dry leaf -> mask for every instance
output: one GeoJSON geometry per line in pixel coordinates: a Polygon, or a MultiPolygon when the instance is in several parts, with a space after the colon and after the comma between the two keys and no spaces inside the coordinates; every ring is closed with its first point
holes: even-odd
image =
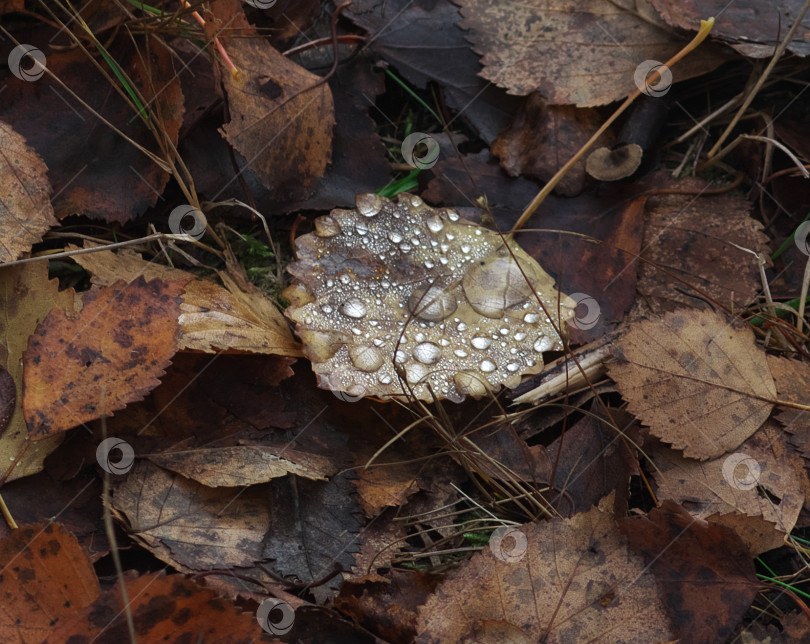
{"type": "Polygon", "coordinates": [[[337,468],[325,457],[297,450],[284,448],[286,446],[271,447],[264,445],[246,445],[242,446],[192,449],[147,455],[151,461],[164,468],[175,472],[209,487],[233,487],[259,484],[290,474],[313,480],[325,480],[336,472],[337,468]]]}
{"type": "Polygon", "coordinates": [[[694,518],[682,508],[668,500],[659,508],[654,508],[647,517],[622,519],[619,523],[623,534],[627,535],[632,551],[642,554],[655,578],[678,641],[699,644],[726,641],[731,635],[757,594],[760,584],[756,577],[753,561],[734,534],[722,526],[711,526],[694,518]]]}
{"type": "Polygon", "coordinates": [[[683,306],[693,306],[696,293],[721,304],[730,310],[747,306],[759,293],[761,286],[759,267],[755,256],[742,249],[748,249],[768,257],[767,238],[762,231],[762,224],[750,217],[750,202],[737,195],[700,195],[711,185],[699,179],[674,180],[660,175],[655,178],[656,189],[670,189],[696,193],[692,194],[664,194],[646,199],[644,232],[642,245],[644,257],[652,262],[640,262],[638,270],[638,297],[635,304],[637,310],[661,313],[683,306]],[[685,286],[684,282],[698,288],[697,293],[685,286]]]}
{"type": "Polygon", "coordinates": [[[235,0],[220,0],[212,5],[213,13],[227,26],[226,35],[237,29],[254,37],[223,38],[227,51],[238,71],[236,75],[224,70],[223,79],[231,120],[221,128],[224,136],[245,159],[267,188],[277,193],[276,199],[286,202],[309,195],[308,189],[314,178],[322,176],[331,157],[332,131],[335,121],[331,92],[326,82],[314,87],[320,79],[282,55],[252,29],[244,16],[242,3],[235,0]]]}
{"type": "MultiPolygon", "coordinates": [[[[209,280],[198,278],[191,273],[144,260],[140,254],[127,250],[117,252],[105,251],[74,256],[74,260],[93,275],[92,282],[100,286],[108,286],[119,279],[133,280],[142,275],[147,280],[158,278],[166,280],[188,279],[182,298],[180,324],[182,334],[179,343],[180,348],[212,353],[221,350],[245,351],[290,356],[301,356],[300,345],[293,338],[287,322],[279,310],[258,290],[246,294],[226,273],[220,273],[226,288],[209,280]]],[[[69,246],[73,250],[79,247],[69,246]]],[[[86,242],[85,247],[92,246],[86,242]]]]}
{"type": "MultiPolygon", "coordinates": [[[[495,3],[484,0],[460,0],[463,19],[460,26],[471,31],[468,37],[475,51],[483,56],[481,76],[507,89],[510,94],[525,95],[538,90],[553,104],[575,104],[581,108],[603,105],[623,98],[636,90],[634,74],[638,65],[648,60],[666,61],[685,45],[675,34],[615,4],[596,0],[587,0],[573,4],[559,0],[541,3],[516,0],[495,3]]],[[[678,64],[676,79],[681,81],[712,70],[723,61],[704,44],[699,55],[688,57],[678,64]]]]}
{"type": "Polygon", "coordinates": [[[164,282],[158,279],[147,282],[141,277],[128,284],[122,280],[109,287],[90,291],[84,295],[82,312],[69,318],[61,308],[53,310],[34,332],[23,355],[24,367],[23,412],[32,437],[41,438],[57,433],[125,407],[127,403],[141,399],[156,386],[177,349],[178,323],[184,281],[164,282]]]}
{"type": "MultiPolygon", "coordinates": [[[[778,395],[780,400],[798,403],[804,405],[810,405],[810,364],[803,362],[770,355],[767,358],[770,371],[774,379],[778,395]]],[[[810,418],[806,411],[780,406],[775,417],[791,435],[790,442],[803,457],[810,460],[810,418]]]]}
{"type": "Polygon", "coordinates": [[[49,629],[50,636],[42,643],[61,644],[68,642],[130,642],[126,611],[122,610],[124,604],[131,613],[139,642],[204,642],[208,644],[239,642],[268,642],[279,644],[280,640],[263,633],[253,612],[240,612],[231,601],[218,597],[213,591],[179,575],[167,575],[163,572],[145,574],[137,578],[125,577],[128,605],[121,594],[120,580],[114,588],[104,593],[89,607],[49,629]]]}
{"type": "Polygon", "coordinates": [[[6,367],[16,383],[16,402],[9,426],[0,436],[0,463],[9,464],[0,470],[0,481],[7,482],[42,471],[43,459],[62,442],[64,436],[60,434],[44,440],[30,441],[23,414],[23,369],[22,356],[28,344],[29,336],[52,309],[59,308],[73,313],[75,294],[72,287],[59,292],[57,279],[49,280],[47,263],[34,262],[30,264],[4,268],[0,273],[0,310],[4,311],[0,319],[0,364],[6,367]]]}
{"type": "Polygon", "coordinates": [[[781,533],[766,542],[771,543],[776,539],[782,540],[794,527],[804,502],[804,495],[801,490],[800,474],[804,472],[803,463],[798,455],[793,455],[796,461],[791,461],[789,452],[784,444],[785,437],[772,420],[731,453],[713,460],[701,462],[684,458],[676,451],[665,448],[650,448],[650,454],[657,468],[654,475],[658,485],[659,499],[669,499],[688,505],[690,513],[701,519],[735,512],[765,519],[772,524],[772,535],[776,530],[781,533]]]}
{"type": "Polygon", "coordinates": [[[39,644],[52,632],[55,624],[93,602],[101,591],[93,567],[75,537],[57,524],[50,524],[22,526],[0,543],[0,606],[0,641],[24,644],[39,644]]]}
{"type": "Polygon", "coordinates": [[[514,541],[515,548],[506,551],[506,538],[497,546],[485,549],[459,568],[451,572],[421,609],[418,643],[459,642],[488,620],[503,621],[520,628],[535,641],[612,643],[619,642],[646,644],[670,639],[670,627],[657,592],[655,581],[641,559],[630,551],[610,514],[595,508],[569,519],[555,519],[546,523],[521,525],[508,541],[514,541]]]}
{"type": "Polygon", "coordinates": [[[479,397],[502,386],[515,387],[523,374],[538,373],[543,368],[542,352],[563,348],[556,330],[562,324],[555,314],[554,326],[545,313],[554,314],[560,305],[562,321],[571,317],[577,304],[554,288],[554,279],[512,241],[508,249],[500,235],[463,219],[452,209],[432,209],[416,196],[400,193],[397,203],[371,193],[357,196],[357,210],[335,210],[317,220],[316,232],[297,238],[298,260],[287,268],[299,281],[284,292],[292,304],[284,313],[293,320],[322,387],[355,395],[393,397],[405,394],[397,369],[402,368],[408,385],[418,399],[432,400],[428,385],[437,396],[459,402],[467,395],[479,397]]]}
{"type": "Polygon", "coordinates": [[[13,261],[42,239],[42,235],[57,223],[50,200],[51,187],[48,177],[48,169],[35,150],[27,145],[25,139],[7,124],[0,121],[0,199],[0,263],[13,261]]]}
{"type": "Polygon", "coordinates": [[[618,361],[609,365],[609,375],[615,381],[631,412],[649,427],[652,434],[680,449],[689,457],[704,460],[714,458],[737,447],[760,427],[770,414],[776,394],[774,383],[768,370],[764,352],[756,345],[751,330],[714,312],[682,309],[658,318],[632,324],[616,343],[618,361]]]}
{"type": "Polygon", "coordinates": [[[139,461],[115,488],[111,500],[113,513],[131,527],[131,536],[165,562],[187,572],[238,566],[248,566],[263,559],[262,547],[269,521],[269,509],[265,494],[255,488],[243,491],[226,488],[209,488],[145,461],[139,461]]]}

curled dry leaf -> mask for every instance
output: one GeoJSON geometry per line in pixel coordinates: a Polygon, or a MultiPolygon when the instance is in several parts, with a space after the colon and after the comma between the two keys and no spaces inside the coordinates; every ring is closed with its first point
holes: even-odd
{"type": "Polygon", "coordinates": [[[288,267],[298,282],[284,292],[292,304],[285,313],[293,320],[322,387],[358,395],[390,397],[403,396],[407,385],[418,399],[433,400],[428,387],[439,397],[461,402],[466,395],[481,396],[502,386],[515,387],[523,374],[537,374],[543,367],[542,352],[564,347],[556,329],[572,315],[577,304],[554,288],[554,280],[527,253],[495,232],[460,218],[454,209],[433,209],[416,196],[400,193],[397,203],[368,192],[357,197],[357,210],[337,210],[316,220],[316,231],[297,239],[299,260],[288,267]]]}
{"type": "MultiPolygon", "coordinates": [[[[119,279],[133,280],[141,276],[148,280],[159,278],[165,280],[188,280],[182,297],[180,321],[181,334],[179,348],[213,353],[221,350],[248,351],[255,353],[291,356],[301,356],[300,345],[293,339],[288,323],[275,305],[260,291],[246,292],[226,273],[220,272],[225,288],[208,279],[197,278],[194,274],[145,260],[136,252],[124,249],[117,253],[102,250],[98,252],[74,256],[74,260],[91,273],[93,285],[108,286],[119,279]]],[[[95,246],[90,242],[85,242],[85,248],[95,246]]],[[[69,251],[80,247],[69,245],[69,251]]]]}
{"type": "Polygon", "coordinates": [[[141,277],[127,285],[123,280],[107,288],[90,291],[84,295],[82,311],[74,317],[68,317],[62,309],[55,308],[35,330],[23,355],[24,367],[23,412],[32,437],[41,438],[52,435],[124,407],[130,402],[141,399],[156,386],[177,349],[178,323],[180,300],[185,280],[167,282],[157,279],[147,282],[141,277]]]}
{"type": "Polygon", "coordinates": [[[774,383],[767,366],[765,354],[756,344],[751,330],[714,312],[682,309],[656,319],[632,324],[616,343],[617,361],[609,366],[609,375],[615,381],[631,412],[650,428],[651,433],[684,453],[688,457],[703,460],[714,458],[737,447],[764,423],[771,411],[776,394],[774,383]]]}
{"type": "Polygon", "coordinates": [[[0,263],[12,261],[31,248],[34,243],[41,241],[42,235],[57,223],[49,197],[52,188],[47,175],[48,169],[35,150],[27,145],[25,139],[7,124],[0,122],[0,207],[0,263]]]}

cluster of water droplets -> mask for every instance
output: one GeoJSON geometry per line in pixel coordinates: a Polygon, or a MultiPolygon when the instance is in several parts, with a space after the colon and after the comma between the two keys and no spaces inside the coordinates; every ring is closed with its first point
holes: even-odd
{"type": "MultiPolygon", "coordinates": [[[[499,235],[467,221],[451,209],[432,209],[416,196],[403,193],[395,203],[372,193],[357,196],[357,210],[335,210],[315,221],[315,232],[297,240],[299,260],[290,266],[291,273],[308,289],[307,303],[287,310],[304,342],[321,343],[309,351],[315,371],[333,386],[336,381],[343,391],[386,397],[404,394],[400,374],[418,397],[431,400],[428,383],[436,395],[460,402],[466,395],[480,396],[503,385],[516,386],[522,374],[540,371],[543,352],[563,347],[546,312],[556,312],[559,296],[550,277],[517,246],[508,249],[499,235]],[[546,310],[536,301],[539,294],[546,310]]],[[[565,318],[572,313],[570,298],[561,295],[565,318]]]]}

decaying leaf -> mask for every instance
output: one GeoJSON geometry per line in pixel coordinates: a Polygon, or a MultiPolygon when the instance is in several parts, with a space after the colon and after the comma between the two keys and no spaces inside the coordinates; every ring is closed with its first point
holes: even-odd
{"type": "Polygon", "coordinates": [[[760,427],[770,414],[777,393],[767,366],[764,352],[757,346],[749,329],[714,312],[681,309],[656,319],[639,322],[630,326],[617,343],[617,361],[609,366],[609,373],[627,402],[629,410],[648,426],[652,434],[682,450],[687,457],[703,460],[714,458],[737,447],[760,427]]]}
{"type": "Polygon", "coordinates": [[[53,629],[54,624],[94,601],[100,593],[100,587],[91,563],[73,534],[56,524],[50,523],[46,525],[23,525],[0,543],[0,561],[2,565],[0,577],[0,641],[26,644],[43,641],[53,629]]]}
{"type": "Polygon", "coordinates": [[[146,393],[158,385],[160,377],[177,349],[178,323],[184,280],[165,282],[158,279],[147,282],[141,277],[128,284],[122,280],[106,288],[90,291],[84,295],[82,311],[74,317],[68,317],[62,309],[54,309],[35,330],[24,353],[24,384],[23,411],[31,436],[39,438],[49,436],[122,408],[129,402],[142,399],[146,393]]]}
{"type": "Polygon", "coordinates": [[[29,336],[52,309],[58,307],[73,313],[75,294],[72,288],[59,291],[57,279],[49,280],[47,264],[39,262],[4,268],[0,273],[0,310],[4,311],[0,319],[0,362],[14,379],[16,387],[16,403],[8,426],[0,437],[0,463],[7,464],[5,468],[0,468],[0,481],[7,482],[39,472],[42,468],[43,459],[63,441],[63,435],[59,434],[47,439],[30,441],[22,410],[23,372],[22,356],[28,344],[29,336]]]}
{"type": "Polygon", "coordinates": [[[781,533],[780,540],[794,528],[805,498],[801,489],[799,474],[804,468],[799,455],[793,455],[797,462],[793,462],[785,455],[784,434],[775,425],[773,420],[765,425],[732,453],[704,462],[683,458],[676,450],[650,448],[651,456],[657,468],[654,474],[659,486],[658,496],[662,499],[671,499],[679,503],[688,503],[690,512],[698,518],[706,519],[713,515],[723,515],[733,512],[764,518],[773,525],[772,529],[781,533]]]}
{"type": "Polygon", "coordinates": [[[261,550],[269,519],[269,508],[259,487],[241,493],[228,488],[210,488],[163,469],[147,461],[139,461],[115,488],[111,500],[113,512],[131,527],[133,537],[162,560],[185,571],[195,571],[234,566],[246,567],[262,559],[261,550]]]}
{"type": "Polygon", "coordinates": [[[628,538],[632,551],[641,554],[655,576],[661,596],[679,642],[692,642],[696,643],[724,641],[729,637],[757,594],[760,584],[755,575],[754,564],[740,541],[726,528],[697,520],[677,504],[669,501],[651,511],[647,517],[620,519],[620,529],[628,538]]]}
{"type": "Polygon", "coordinates": [[[494,547],[486,548],[448,576],[420,610],[420,633],[416,641],[421,643],[475,641],[466,638],[488,620],[504,621],[519,628],[535,642],[647,643],[668,640],[670,627],[657,592],[655,581],[642,560],[629,550],[611,515],[597,507],[568,519],[556,519],[546,523],[524,525],[494,547]],[[506,541],[514,541],[515,547],[508,551],[506,541]]]}
{"type": "Polygon", "coordinates": [[[462,219],[454,209],[432,209],[416,196],[400,193],[397,203],[371,193],[357,196],[357,210],[337,210],[316,220],[316,231],[297,239],[299,260],[288,267],[298,282],[284,292],[292,304],[285,312],[294,322],[322,387],[355,395],[402,396],[405,391],[397,370],[403,370],[406,382],[418,399],[432,400],[428,385],[437,396],[459,402],[467,395],[480,396],[503,385],[515,387],[523,374],[538,373],[543,367],[542,353],[564,346],[555,328],[574,315],[575,302],[555,289],[553,279],[513,241],[507,247],[501,235],[462,219]]]}
{"type": "Polygon", "coordinates": [[[24,252],[30,250],[33,244],[40,241],[47,230],[58,223],[49,198],[51,187],[47,174],[48,169],[35,150],[27,145],[25,139],[5,123],[0,122],[0,213],[0,262],[14,261],[24,252]]]}
{"type": "MultiPolygon", "coordinates": [[[[622,98],[635,91],[634,72],[639,64],[647,60],[666,61],[684,45],[677,35],[644,16],[638,15],[615,3],[589,0],[572,5],[562,0],[554,0],[540,3],[515,0],[494,3],[484,0],[461,0],[462,27],[470,30],[469,38],[476,52],[483,55],[483,77],[507,89],[511,94],[524,95],[540,90],[552,104],[575,104],[580,107],[603,105],[622,98]]],[[[678,81],[709,71],[720,64],[721,59],[704,45],[699,56],[688,57],[678,64],[678,81]]]]}
{"type": "Polygon", "coordinates": [[[262,483],[290,474],[314,480],[325,480],[328,475],[334,474],[336,467],[325,457],[279,446],[274,449],[268,446],[246,445],[244,446],[221,447],[207,449],[203,448],[166,452],[149,455],[151,461],[162,467],[179,473],[186,477],[210,487],[252,485],[262,483]]]}

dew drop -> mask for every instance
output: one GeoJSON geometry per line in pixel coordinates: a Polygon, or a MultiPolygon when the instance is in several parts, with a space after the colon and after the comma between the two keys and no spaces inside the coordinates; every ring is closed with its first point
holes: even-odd
{"type": "Polygon", "coordinates": [[[522,332],[516,332],[514,336],[515,341],[519,342],[523,341],[526,337],[526,333],[522,332]]]}
{"type": "Polygon", "coordinates": [[[390,375],[384,374],[386,375],[380,375],[378,376],[378,380],[381,384],[386,385],[391,383],[392,379],[390,375]]]}
{"type": "Polygon", "coordinates": [[[397,231],[389,231],[388,235],[388,239],[393,243],[397,244],[402,242],[403,238],[402,234],[397,231]]]}
{"type": "Polygon", "coordinates": [[[409,383],[413,384],[417,383],[428,374],[428,368],[419,362],[410,364],[406,368],[406,378],[409,383]]]}
{"type": "Polygon", "coordinates": [[[363,236],[367,235],[369,231],[368,225],[365,222],[361,221],[355,224],[355,229],[358,235],[363,236]]]}
{"type": "Polygon", "coordinates": [[[485,359],[479,364],[479,368],[486,373],[494,372],[497,367],[492,361],[485,359]]]}
{"type": "Polygon", "coordinates": [[[447,216],[450,221],[455,222],[459,220],[459,216],[458,213],[453,210],[449,209],[447,211],[446,209],[447,216]]]}
{"type": "Polygon", "coordinates": [[[538,314],[534,313],[528,313],[524,316],[523,321],[529,324],[534,324],[538,322],[540,317],[538,314]]]}
{"type": "Polygon", "coordinates": [[[440,322],[454,313],[458,306],[455,295],[440,286],[434,285],[426,289],[415,289],[407,301],[408,310],[421,320],[432,322],[440,322]]]}
{"type": "Polygon", "coordinates": [[[406,243],[400,244],[400,248],[402,252],[407,253],[411,251],[412,249],[411,245],[406,243]]]}
{"type": "Polygon", "coordinates": [[[469,254],[471,248],[469,245],[465,244],[461,246],[461,250],[464,255],[469,254]]]}
{"type": "Polygon", "coordinates": [[[384,364],[384,357],[382,352],[372,347],[358,346],[354,346],[349,351],[349,355],[353,365],[358,369],[365,372],[375,372],[384,364]]]}
{"type": "Polygon", "coordinates": [[[457,349],[453,351],[455,355],[460,358],[465,358],[469,355],[468,354],[465,350],[461,349],[457,349]]]}
{"type": "Polygon", "coordinates": [[[407,360],[407,356],[404,351],[400,350],[397,350],[394,358],[396,363],[403,363],[407,360]]]}
{"type": "Polygon", "coordinates": [[[435,213],[431,213],[427,218],[426,223],[428,228],[431,232],[438,233],[444,228],[444,224],[439,216],[435,213]]]}
{"type": "Polygon", "coordinates": [[[490,347],[492,341],[488,338],[480,336],[475,336],[471,341],[471,345],[475,348],[480,350],[484,350],[490,347]]]}
{"type": "Polygon", "coordinates": [[[462,322],[459,322],[456,327],[459,332],[464,332],[467,328],[467,327],[466,323],[462,322]]]}
{"type": "Polygon", "coordinates": [[[509,334],[509,329],[505,327],[503,327],[499,329],[499,332],[500,334],[505,336],[509,334]]]}
{"type": "Polygon", "coordinates": [[[434,267],[434,263],[432,261],[428,260],[427,259],[424,263],[424,264],[427,269],[431,269],[434,267]]]}
{"type": "Polygon", "coordinates": [[[376,338],[372,340],[373,344],[377,347],[381,347],[384,345],[384,341],[383,340],[379,338],[376,338]]]}
{"type": "Polygon", "coordinates": [[[519,364],[515,363],[510,363],[506,365],[506,367],[507,371],[512,372],[516,372],[519,368],[519,364]]]}
{"type": "Polygon", "coordinates": [[[381,196],[373,193],[365,193],[357,196],[356,199],[357,210],[363,215],[367,217],[376,216],[382,207],[383,203],[381,196]]]}
{"type": "Polygon", "coordinates": [[[419,208],[424,205],[424,204],[423,200],[419,197],[415,195],[410,195],[410,202],[411,206],[415,208],[419,208]]]}
{"type": "Polygon", "coordinates": [[[341,228],[338,222],[334,218],[329,215],[326,215],[315,219],[315,235],[322,237],[332,237],[337,235],[341,232],[341,228]]]}
{"type": "Polygon", "coordinates": [[[324,314],[331,314],[334,310],[332,306],[327,304],[326,304],[321,307],[324,314]]]}
{"type": "Polygon", "coordinates": [[[347,274],[342,274],[339,278],[341,283],[345,285],[349,284],[352,281],[350,276],[347,274]]]}
{"type": "Polygon", "coordinates": [[[542,336],[534,343],[533,347],[535,351],[540,352],[548,351],[553,347],[554,343],[550,337],[546,336],[542,336]]]}
{"type": "Polygon", "coordinates": [[[414,339],[417,342],[424,342],[426,338],[424,333],[419,332],[415,334],[414,339]]]}
{"type": "Polygon", "coordinates": [[[363,301],[357,298],[350,298],[343,303],[340,308],[341,312],[348,317],[358,319],[364,317],[368,311],[363,301]]]}
{"type": "Polygon", "coordinates": [[[440,360],[442,353],[440,347],[430,342],[423,342],[415,347],[413,351],[413,355],[415,359],[424,364],[434,364],[440,360]]]}

